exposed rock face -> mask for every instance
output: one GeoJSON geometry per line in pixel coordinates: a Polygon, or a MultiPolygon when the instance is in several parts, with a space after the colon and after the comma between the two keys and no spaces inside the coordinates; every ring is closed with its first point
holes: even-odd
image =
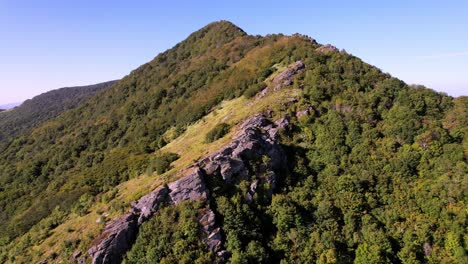
{"type": "Polygon", "coordinates": [[[208,191],[203,180],[203,176],[202,173],[198,167],[193,167],[188,175],[167,185],[170,191],[169,195],[171,200],[173,204],[177,204],[183,201],[190,200],[194,201],[203,200],[207,200],[208,196],[208,191]]]}
{"type": "MultiPolygon", "coordinates": [[[[275,123],[270,122],[264,115],[256,115],[246,120],[241,126],[238,133],[233,137],[233,141],[216,152],[204,158],[187,169],[184,177],[165,186],[161,186],[132,204],[132,208],[123,216],[109,223],[102,234],[96,238],[88,252],[92,256],[92,263],[118,263],[126,251],[130,249],[135,240],[141,224],[152,217],[163,204],[176,205],[183,201],[189,200],[205,202],[206,207],[198,220],[199,220],[204,236],[203,240],[208,249],[220,256],[226,256],[226,252],[222,251],[222,240],[221,229],[217,226],[215,213],[209,208],[209,191],[205,183],[206,177],[220,177],[228,184],[236,183],[252,174],[249,170],[249,161],[265,158],[263,166],[262,177],[252,181],[246,197],[247,202],[251,202],[258,185],[262,183],[268,183],[270,196],[277,183],[279,173],[286,165],[285,155],[276,140],[278,129],[286,127],[289,123],[286,117],[275,123]]],[[[303,67],[300,63],[296,63],[298,68],[303,67]]]]}
{"type": "Polygon", "coordinates": [[[221,177],[228,183],[232,183],[246,178],[249,173],[247,164],[250,160],[254,160],[266,156],[270,159],[268,163],[268,173],[272,175],[268,180],[272,188],[276,186],[277,175],[276,173],[285,167],[285,156],[281,148],[276,142],[276,137],[279,126],[270,122],[264,115],[255,115],[244,122],[240,128],[240,132],[235,135],[232,142],[213,154],[212,154],[201,160],[198,164],[204,171],[207,176],[217,177],[221,177]]]}
{"type": "Polygon", "coordinates": [[[291,85],[293,82],[293,77],[304,69],[306,65],[301,61],[296,61],[288,66],[285,70],[278,74],[272,81],[270,87],[267,87],[261,91],[259,93],[255,98],[259,99],[265,96],[271,90],[276,91],[281,89],[285,86],[291,85]]]}
{"type": "Polygon", "coordinates": [[[204,214],[200,217],[199,221],[203,228],[203,231],[205,235],[204,242],[207,246],[208,249],[217,252],[221,249],[222,241],[221,229],[220,228],[216,226],[215,220],[215,216],[214,212],[210,209],[207,209],[204,214]]]}
{"type": "Polygon", "coordinates": [[[136,238],[138,227],[138,216],[132,212],[129,212],[107,225],[104,231],[95,241],[96,244],[90,248],[88,252],[93,258],[93,263],[117,263],[121,261],[121,255],[130,248],[136,238]]]}
{"type": "Polygon", "coordinates": [[[208,192],[203,181],[200,171],[197,169],[192,173],[166,186],[162,186],[156,189],[152,192],[142,197],[137,201],[132,203],[132,207],[127,214],[113,221],[107,225],[103,233],[95,239],[93,245],[88,252],[92,257],[94,263],[115,263],[121,261],[121,257],[126,251],[130,249],[136,238],[140,225],[150,218],[158,210],[162,203],[177,204],[184,200],[207,200],[208,192]]]}
{"type": "Polygon", "coordinates": [[[320,47],[316,49],[318,51],[322,53],[325,53],[338,51],[338,49],[334,46],[330,44],[326,44],[326,45],[320,47]]]}
{"type": "Polygon", "coordinates": [[[279,74],[273,79],[272,83],[276,85],[274,89],[275,91],[280,89],[284,86],[290,85],[292,82],[292,77],[305,67],[305,65],[302,61],[298,61],[288,66],[288,68],[279,74]]]}
{"type": "Polygon", "coordinates": [[[138,224],[139,226],[145,221],[151,217],[159,208],[160,204],[165,200],[169,191],[168,187],[163,186],[158,188],[152,192],[142,197],[137,201],[132,203],[133,213],[139,213],[138,224]]]}

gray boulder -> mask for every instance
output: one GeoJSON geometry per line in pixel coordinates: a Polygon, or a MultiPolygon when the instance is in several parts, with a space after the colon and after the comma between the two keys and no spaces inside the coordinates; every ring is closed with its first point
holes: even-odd
{"type": "Polygon", "coordinates": [[[173,204],[177,204],[183,201],[190,200],[195,201],[204,200],[208,200],[208,190],[205,185],[202,173],[198,167],[192,167],[188,175],[172,183],[168,184],[168,188],[170,191],[169,195],[171,200],[173,204]]]}
{"type": "Polygon", "coordinates": [[[130,211],[123,216],[113,221],[107,225],[103,233],[96,239],[92,246],[88,251],[92,258],[92,263],[120,263],[123,254],[129,249],[135,240],[138,230],[138,216],[130,211]]]}

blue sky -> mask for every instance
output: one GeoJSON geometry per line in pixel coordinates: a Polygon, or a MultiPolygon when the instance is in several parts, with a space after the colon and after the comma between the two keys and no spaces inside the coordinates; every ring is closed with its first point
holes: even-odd
{"type": "Polygon", "coordinates": [[[0,0],[0,104],[21,101],[51,89],[68,86],[85,85],[123,77],[133,69],[155,57],[158,53],[170,48],[196,30],[213,21],[224,19],[232,22],[251,34],[283,33],[287,34],[300,33],[309,35],[321,43],[330,43],[349,52],[407,82],[421,84],[454,96],[468,95],[468,1],[365,1],[176,1],[115,1],[101,0],[62,1],[44,0],[40,1],[0,0]]]}

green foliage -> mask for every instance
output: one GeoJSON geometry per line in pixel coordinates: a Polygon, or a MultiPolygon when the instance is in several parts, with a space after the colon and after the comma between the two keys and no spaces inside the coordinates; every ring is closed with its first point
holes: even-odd
{"type": "Polygon", "coordinates": [[[268,86],[265,83],[261,82],[262,83],[258,83],[251,86],[245,90],[244,95],[246,98],[250,98],[254,97],[257,93],[261,91],[268,86]]]}
{"type": "MultiPolygon", "coordinates": [[[[287,65],[300,59],[306,66],[303,73],[295,79],[294,87],[302,89],[301,97],[286,104],[272,106],[274,117],[289,116],[290,127],[279,132],[281,145],[287,154],[288,165],[279,176],[274,193],[265,179],[272,175],[265,170],[269,161],[261,157],[250,162],[248,175],[232,175],[234,182],[227,184],[219,179],[208,179],[211,198],[210,207],[215,211],[226,242],[222,245],[231,253],[231,263],[466,263],[467,242],[466,233],[467,213],[466,176],[468,172],[468,101],[466,97],[453,98],[419,86],[411,86],[344,52],[319,52],[317,44],[307,37],[275,35],[252,37],[226,21],[212,24],[192,34],[184,41],[134,71],[113,86],[75,107],[9,140],[0,153],[0,262],[15,261],[15,255],[22,255],[48,236],[50,231],[72,212],[83,215],[99,194],[114,190],[100,200],[109,203],[116,195],[115,186],[148,171],[160,174],[168,170],[178,155],[155,152],[182,133],[187,126],[203,117],[221,101],[242,96],[251,97],[264,88],[272,71],[271,65],[287,65]],[[24,238],[17,245],[14,239],[39,226],[46,230],[34,239],[24,238]],[[297,118],[295,112],[311,108],[310,115],[297,118]],[[258,184],[253,195],[249,196],[254,183],[258,184]]],[[[203,245],[197,219],[201,206],[189,203],[180,206],[164,208],[150,221],[144,225],[135,245],[125,258],[128,263],[213,262],[214,258],[203,245]]],[[[217,140],[229,132],[229,126],[223,123],[207,132],[207,143],[217,140]]],[[[124,201],[114,201],[109,205],[112,213],[126,211],[124,201]]],[[[70,251],[77,242],[69,240],[63,247],[70,251]]]]}
{"type": "Polygon", "coordinates": [[[225,123],[219,123],[211,130],[206,134],[205,139],[206,142],[209,143],[213,142],[221,138],[229,132],[230,128],[231,128],[229,124],[225,123]]]}
{"type": "Polygon", "coordinates": [[[167,171],[171,168],[171,163],[176,160],[179,159],[179,155],[175,153],[159,153],[151,160],[149,165],[147,169],[147,173],[150,174],[155,171],[157,174],[162,174],[167,171]]]}
{"type": "Polygon", "coordinates": [[[39,125],[55,117],[64,112],[77,106],[85,100],[102,91],[111,87],[116,81],[102,83],[88,86],[63,88],[55,90],[42,94],[24,102],[19,106],[0,115],[0,127],[2,128],[0,132],[0,147],[10,139],[16,136],[27,132],[39,125]]]}
{"type": "Polygon", "coordinates": [[[204,210],[200,205],[194,202],[186,202],[174,207],[168,207],[160,209],[155,217],[151,220],[143,224],[138,237],[132,248],[125,256],[124,263],[208,263],[213,262],[214,258],[213,253],[207,250],[201,240],[201,229],[199,226],[197,218],[200,212],[204,210]]]}
{"type": "Polygon", "coordinates": [[[87,193],[85,193],[80,197],[78,201],[72,209],[72,213],[73,212],[81,216],[86,214],[91,206],[94,200],[93,196],[87,193]]]}

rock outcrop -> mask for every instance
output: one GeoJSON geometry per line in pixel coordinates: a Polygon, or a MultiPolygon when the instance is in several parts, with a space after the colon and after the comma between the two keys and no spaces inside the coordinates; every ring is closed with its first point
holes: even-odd
{"type": "Polygon", "coordinates": [[[256,97],[256,99],[259,99],[263,97],[271,91],[271,90],[276,91],[280,90],[284,87],[292,84],[294,75],[298,74],[299,73],[304,69],[306,65],[301,61],[296,61],[288,66],[287,68],[273,78],[270,85],[261,91],[260,91],[256,97]]]}
{"type": "Polygon", "coordinates": [[[214,212],[210,209],[208,207],[204,213],[199,219],[199,221],[202,227],[203,227],[204,237],[203,241],[209,250],[211,250],[215,252],[219,252],[221,248],[222,244],[222,240],[221,229],[216,225],[215,216],[214,212]]]}
{"type": "Polygon", "coordinates": [[[284,86],[286,86],[292,84],[292,80],[293,76],[299,72],[301,70],[305,68],[305,64],[301,61],[297,61],[289,65],[287,69],[280,73],[272,80],[272,84],[276,85],[274,89],[275,91],[280,89],[284,86]]]}
{"type": "Polygon", "coordinates": [[[324,45],[316,49],[317,51],[323,53],[336,52],[339,50],[336,47],[330,44],[325,44],[327,45],[324,45]]]}
{"type": "Polygon", "coordinates": [[[88,252],[92,257],[92,263],[120,263],[122,254],[129,249],[135,240],[138,230],[138,216],[132,212],[128,212],[123,216],[113,221],[107,225],[103,233],[97,238],[88,252]]]}
{"type": "Polygon", "coordinates": [[[197,167],[191,167],[189,171],[188,175],[167,185],[170,191],[169,195],[171,200],[171,203],[176,205],[183,201],[190,200],[194,201],[207,200],[209,192],[205,185],[203,178],[203,174],[201,170],[197,167]]]}
{"type": "Polygon", "coordinates": [[[177,204],[184,200],[207,200],[208,192],[199,169],[195,171],[168,185],[159,187],[152,192],[142,197],[137,201],[132,203],[132,206],[128,213],[117,219],[109,223],[102,234],[95,239],[93,245],[88,252],[91,255],[93,263],[119,263],[123,254],[130,249],[134,242],[141,224],[150,218],[160,207],[163,203],[172,204],[177,204]]]}
{"type": "Polygon", "coordinates": [[[243,123],[240,127],[240,132],[235,135],[232,142],[213,154],[210,155],[200,161],[197,165],[204,170],[205,174],[210,177],[220,177],[229,184],[238,182],[247,179],[249,173],[248,164],[253,160],[261,159],[263,156],[268,157],[269,160],[263,173],[265,176],[262,180],[270,185],[271,191],[275,188],[277,181],[278,174],[282,169],[286,167],[285,155],[276,140],[278,129],[287,125],[289,123],[282,119],[278,124],[271,123],[264,115],[255,115],[243,123]]]}
{"type": "Polygon", "coordinates": [[[169,190],[165,185],[156,189],[152,192],[142,197],[137,201],[132,204],[132,212],[135,214],[139,214],[138,221],[138,225],[140,225],[149,218],[158,210],[161,203],[165,201],[169,190]]]}
{"type": "MultiPolygon", "coordinates": [[[[164,205],[171,206],[187,200],[205,202],[205,209],[198,219],[204,235],[203,241],[208,249],[214,251],[219,257],[227,254],[222,248],[222,236],[220,227],[216,223],[216,214],[209,206],[210,193],[205,182],[208,177],[217,177],[224,180],[225,184],[235,184],[242,180],[246,180],[253,172],[249,171],[249,163],[256,160],[263,160],[262,174],[260,178],[253,179],[245,199],[249,204],[252,200],[258,185],[268,183],[270,196],[275,188],[281,170],[286,166],[286,157],[276,139],[278,130],[290,124],[286,118],[280,119],[276,124],[271,122],[263,115],[259,114],[247,119],[241,126],[231,142],[216,152],[203,158],[184,171],[184,176],[176,181],[160,187],[132,203],[132,208],[123,216],[109,223],[102,234],[96,238],[88,252],[92,258],[92,263],[119,263],[126,251],[130,249],[136,238],[141,224],[154,216],[158,209],[164,205]]],[[[282,82],[291,77],[291,72],[280,78],[282,82]]],[[[304,67],[299,63],[296,68],[304,67]]]]}

